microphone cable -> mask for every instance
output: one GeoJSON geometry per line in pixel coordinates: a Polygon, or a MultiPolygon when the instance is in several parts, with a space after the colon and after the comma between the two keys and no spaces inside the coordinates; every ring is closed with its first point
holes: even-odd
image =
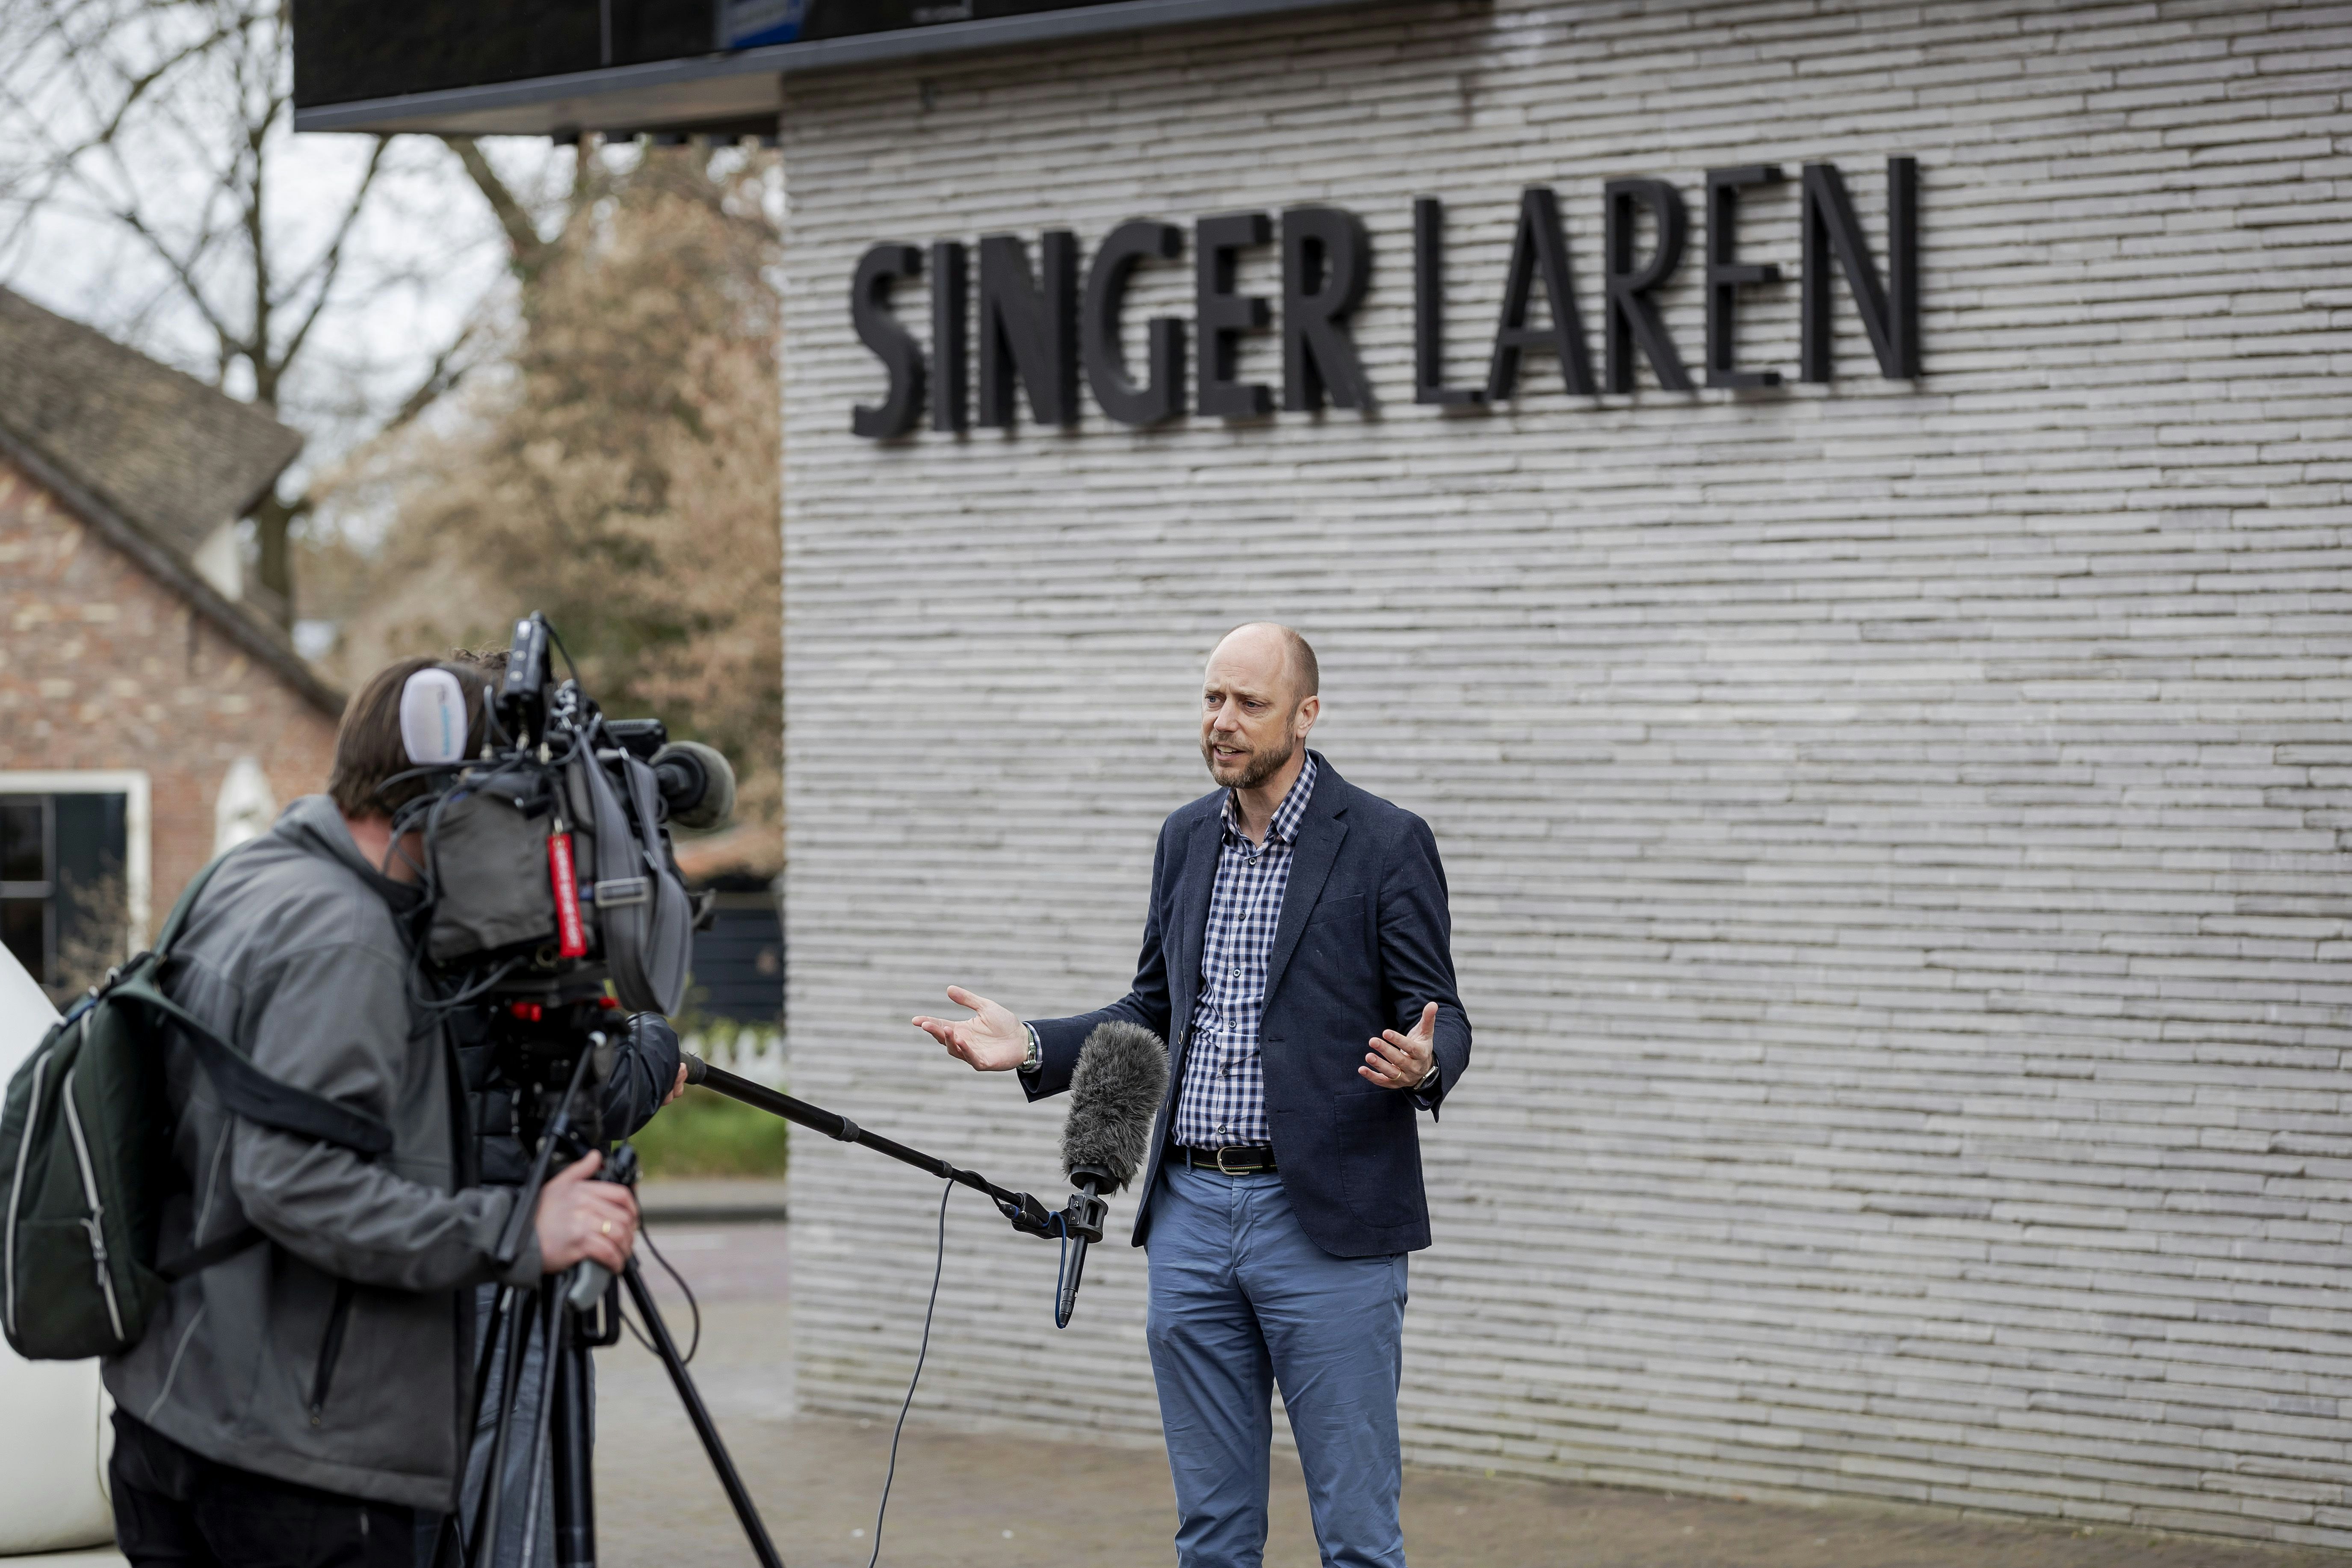
{"type": "Polygon", "coordinates": [[[934,1275],[915,1369],[893,1433],[888,1463],[875,1522],[873,1544],[866,1568],[877,1568],[881,1544],[883,1525],[895,1471],[900,1436],[924,1366],[943,1272],[946,1215],[949,1199],[956,1184],[950,1180],[943,1183],[938,1222],[938,1247],[934,1275]]]}
{"type": "MultiPolygon", "coordinates": [[[[671,1279],[684,1295],[691,1314],[693,1326],[690,1345],[680,1356],[681,1365],[690,1364],[698,1352],[703,1325],[698,1300],[688,1284],[655,1242],[642,1212],[639,1216],[638,1238],[644,1242],[671,1279]]],[[[619,1311],[620,1321],[648,1352],[659,1356],[656,1348],[626,1310],[619,1311]]]]}

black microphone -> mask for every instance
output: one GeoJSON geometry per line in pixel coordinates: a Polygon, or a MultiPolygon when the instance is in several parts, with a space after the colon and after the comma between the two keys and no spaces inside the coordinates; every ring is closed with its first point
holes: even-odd
{"type": "Polygon", "coordinates": [[[709,746],[690,741],[668,742],[654,753],[651,762],[658,790],[667,804],[670,821],[690,830],[722,826],[732,816],[736,789],[735,774],[723,754],[709,746]]]}
{"type": "Polygon", "coordinates": [[[1071,1318],[1088,1244],[1101,1240],[1108,1206],[1101,1194],[1123,1189],[1141,1166],[1168,1083],[1167,1049],[1162,1038],[1139,1025],[1114,1021],[1097,1026],[1084,1043],[1071,1081],[1072,1105],[1063,1131],[1062,1160],[1075,1190],[1066,1213],[1066,1234],[1071,1239],[1057,1288],[1055,1326],[1066,1327],[1071,1318]]]}

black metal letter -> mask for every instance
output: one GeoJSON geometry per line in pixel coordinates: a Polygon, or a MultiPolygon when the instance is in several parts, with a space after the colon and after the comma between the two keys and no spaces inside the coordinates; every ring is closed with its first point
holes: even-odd
{"type": "Polygon", "coordinates": [[[1183,232],[1177,225],[1136,219],[1119,226],[1102,242],[1089,269],[1081,317],[1081,354],[1087,378],[1097,402],[1111,418],[1132,426],[1147,426],[1174,417],[1181,409],[1184,374],[1182,321],[1173,318],[1154,318],[1146,325],[1150,380],[1139,388],[1129,378],[1120,343],[1120,316],[1129,279],[1136,266],[1148,257],[1173,260],[1182,254],[1183,232]]]}
{"type": "Polygon", "coordinates": [[[1415,256],[1415,403],[1454,405],[1484,404],[1484,388],[1449,387],[1444,384],[1443,203],[1436,197],[1420,197],[1414,203],[1415,256]]]}
{"type": "Polygon", "coordinates": [[[1332,403],[1341,408],[1369,409],[1375,400],[1346,323],[1362,299],[1370,279],[1370,243],[1360,219],[1344,210],[1326,207],[1297,207],[1286,210],[1282,217],[1284,409],[1290,411],[1318,411],[1323,406],[1327,391],[1332,403]]]}
{"type": "Polygon", "coordinates": [[[1529,348],[1552,350],[1559,357],[1566,391],[1574,395],[1596,395],[1587,341],[1573,290],[1570,256],[1553,191],[1538,185],[1524,192],[1486,391],[1489,401],[1499,402],[1515,395],[1521,353],[1529,348]],[[1539,267],[1552,321],[1547,328],[1529,328],[1525,324],[1532,285],[1539,267]]]}
{"type": "Polygon", "coordinates": [[[1077,422],[1076,243],[1069,230],[1048,230],[1041,236],[1041,279],[1033,281],[1024,244],[1014,235],[988,236],[980,240],[979,425],[1009,428],[1016,420],[1015,379],[1027,386],[1033,416],[1041,426],[1069,426],[1077,422]]]}
{"type": "Polygon", "coordinates": [[[1253,418],[1272,412],[1272,397],[1266,385],[1237,383],[1238,339],[1243,332],[1265,329],[1271,318],[1264,297],[1236,295],[1234,251],[1270,241],[1273,225],[1264,212],[1244,212],[1200,219],[1195,225],[1196,325],[1201,351],[1195,408],[1202,416],[1253,418]]]}
{"type": "Polygon", "coordinates": [[[1888,159],[1889,270],[1884,288],[1840,171],[1829,163],[1805,164],[1802,169],[1802,274],[1801,281],[1801,378],[1824,384],[1832,379],[1832,337],[1830,263],[1832,253],[1856,303],[1885,379],[1916,379],[1919,374],[1916,159],[1899,157],[1888,159]]]}
{"type": "Polygon", "coordinates": [[[966,247],[959,241],[939,241],[931,247],[932,357],[931,429],[957,434],[968,429],[969,280],[966,247]]]}
{"type": "Polygon", "coordinates": [[[1707,170],[1706,298],[1707,385],[1722,389],[1778,385],[1782,379],[1779,371],[1747,371],[1737,368],[1737,289],[1743,285],[1779,281],[1778,266],[1737,261],[1737,216],[1740,188],[1780,181],[1784,176],[1777,164],[1707,170]]]}
{"type": "Polygon", "coordinates": [[[1620,179],[1605,184],[1605,357],[1607,387],[1612,394],[1633,391],[1635,377],[1633,352],[1637,343],[1664,389],[1681,393],[1695,389],[1664,325],[1653,294],[1678,268],[1686,239],[1687,210],[1679,191],[1665,180],[1620,179]],[[1655,224],[1656,240],[1652,257],[1637,269],[1633,258],[1637,205],[1647,207],[1655,224]]]}
{"type": "Polygon", "coordinates": [[[887,243],[872,246],[860,259],[854,277],[851,296],[851,318],[859,341],[881,361],[888,375],[887,395],[879,406],[854,405],[852,432],[862,437],[883,440],[905,435],[917,422],[924,393],[925,369],[921,348],[889,312],[888,299],[894,280],[920,275],[922,253],[917,246],[887,243]]]}

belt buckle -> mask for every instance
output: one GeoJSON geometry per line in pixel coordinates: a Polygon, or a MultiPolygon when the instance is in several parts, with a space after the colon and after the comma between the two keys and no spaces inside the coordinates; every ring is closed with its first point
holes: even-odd
{"type": "Polygon", "coordinates": [[[1236,1176],[1254,1173],[1247,1170],[1239,1171],[1228,1169],[1225,1163],[1225,1158],[1229,1151],[1228,1147],[1221,1146],[1214,1152],[1215,1168],[1222,1173],[1231,1176],[1236,1176]]]}

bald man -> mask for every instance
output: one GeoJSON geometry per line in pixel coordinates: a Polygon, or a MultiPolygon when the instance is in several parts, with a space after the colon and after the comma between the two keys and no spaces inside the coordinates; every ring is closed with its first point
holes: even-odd
{"type": "Polygon", "coordinates": [[[1397,1418],[1408,1254],[1431,1242],[1417,1143],[1417,1111],[1435,1113],[1466,1068],[1472,1038],[1452,970],[1446,887],[1432,832],[1419,817],[1349,784],[1305,743],[1320,710],[1314,651],[1294,629],[1259,622],[1229,633],[1208,659],[1202,689],[1201,752],[1218,789],[1171,814],[1160,830],[1141,953],[1130,994],[1097,1013],[1024,1023],[1004,1006],[954,985],[946,994],[971,1017],[912,1020],[978,1071],[1015,1070],[1032,1100],[1068,1088],[1083,1040],[1100,1022],[1138,1022],[1170,1041],[1171,1082],[1139,1199],[1133,1242],[1149,1249],[1149,1338],[1180,1516],[1176,1542],[1181,1568],[1259,1568],[1265,1535],[1271,1389],[1278,1384],[1299,1450],[1324,1563],[1333,1568],[1402,1568],[1397,1418]]]}

